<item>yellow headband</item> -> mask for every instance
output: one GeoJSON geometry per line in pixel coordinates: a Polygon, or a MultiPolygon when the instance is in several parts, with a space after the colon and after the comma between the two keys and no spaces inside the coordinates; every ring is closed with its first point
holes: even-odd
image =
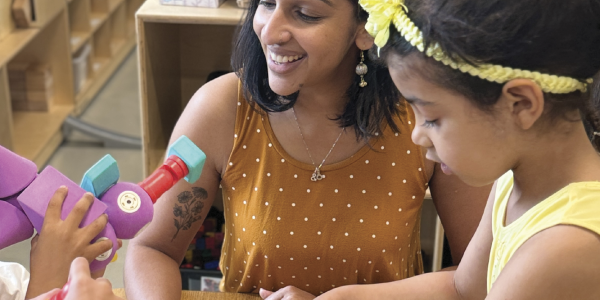
{"type": "Polygon", "coordinates": [[[375,43],[380,49],[387,43],[390,34],[389,27],[392,22],[400,33],[406,40],[420,51],[438,61],[457,70],[492,82],[503,83],[520,78],[532,80],[538,84],[544,92],[558,94],[570,93],[579,90],[586,93],[588,84],[592,84],[592,78],[588,79],[586,84],[573,78],[539,73],[489,64],[474,66],[468,63],[454,60],[444,53],[439,44],[433,43],[425,50],[422,33],[419,29],[407,16],[408,10],[404,4],[404,0],[359,0],[360,5],[370,14],[365,28],[375,39],[375,43]]]}

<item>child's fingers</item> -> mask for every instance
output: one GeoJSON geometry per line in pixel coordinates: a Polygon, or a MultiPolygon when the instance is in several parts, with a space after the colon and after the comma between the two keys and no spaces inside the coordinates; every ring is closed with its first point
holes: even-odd
{"type": "Polygon", "coordinates": [[[62,205],[66,196],[67,196],[68,188],[65,186],[61,186],[54,194],[50,201],[49,201],[45,217],[45,222],[54,222],[60,220],[61,218],[62,205]]]}
{"type": "Polygon", "coordinates": [[[89,208],[92,204],[94,200],[94,196],[88,192],[83,195],[81,199],[77,202],[65,220],[69,225],[69,226],[78,227],[86,214],[89,208]]]}
{"type": "Polygon", "coordinates": [[[61,291],[60,289],[54,289],[48,292],[31,299],[29,300],[46,300],[50,299],[61,291]]]}
{"type": "Polygon", "coordinates": [[[99,286],[103,287],[103,288],[112,292],[112,285],[110,281],[108,279],[101,277],[102,278],[97,278],[96,281],[97,282],[99,286]]]}
{"type": "Polygon", "coordinates": [[[89,263],[87,259],[83,257],[77,257],[71,264],[69,276],[70,279],[80,279],[88,277],[90,277],[90,270],[89,263]]]}
{"type": "Polygon", "coordinates": [[[106,226],[108,222],[108,217],[105,213],[89,224],[83,229],[85,233],[85,238],[89,241],[90,241],[100,233],[106,226]]]}
{"type": "Polygon", "coordinates": [[[84,256],[89,259],[90,262],[100,255],[108,251],[113,248],[113,246],[112,241],[107,239],[108,240],[103,240],[95,242],[95,243],[90,245],[86,248],[84,256]]]}

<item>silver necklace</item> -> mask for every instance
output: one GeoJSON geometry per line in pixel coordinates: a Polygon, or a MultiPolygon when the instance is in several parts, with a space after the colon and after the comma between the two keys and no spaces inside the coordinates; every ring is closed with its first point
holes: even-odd
{"type": "Polygon", "coordinates": [[[311,177],[311,181],[315,182],[321,180],[325,178],[325,175],[322,175],[320,171],[321,168],[324,164],[326,160],[336,145],[345,129],[343,128],[327,154],[319,166],[316,165],[313,159],[305,140],[298,121],[297,118],[294,108],[292,106],[292,111],[294,115],[295,121],[303,142],[305,146],[307,152],[315,169],[311,177]]]}

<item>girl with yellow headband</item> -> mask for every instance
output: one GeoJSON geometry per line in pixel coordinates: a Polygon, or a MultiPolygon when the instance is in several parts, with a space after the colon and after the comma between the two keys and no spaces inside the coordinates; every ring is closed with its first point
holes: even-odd
{"type": "Polygon", "coordinates": [[[412,134],[413,141],[427,149],[427,158],[440,162],[469,185],[480,186],[495,182],[481,223],[456,271],[432,273],[386,284],[341,287],[323,295],[321,299],[600,299],[600,155],[600,90],[592,78],[600,69],[600,0],[488,0],[484,1],[470,0],[360,0],[370,15],[366,29],[374,36],[380,57],[387,63],[396,86],[415,111],[417,124],[412,134]]]}

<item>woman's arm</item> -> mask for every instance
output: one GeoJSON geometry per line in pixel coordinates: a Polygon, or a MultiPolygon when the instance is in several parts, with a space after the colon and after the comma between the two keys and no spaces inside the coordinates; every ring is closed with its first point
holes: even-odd
{"type": "Polygon", "coordinates": [[[237,105],[237,88],[238,78],[232,73],[218,78],[204,85],[193,97],[180,118],[171,137],[171,143],[182,135],[188,136],[198,147],[204,151],[207,157],[200,179],[194,185],[182,180],[156,202],[153,220],[143,232],[130,242],[125,265],[125,277],[126,291],[128,299],[179,299],[181,294],[181,281],[179,266],[191,241],[208,213],[218,190],[221,175],[224,170],[233,145],[234,130],[237,105]]]}
{"type": "Polygon", "coordinates": [[[462,258],[469,243],[475,232],[483,214],[492,185],[481,187],[472,187],[467,185],[454,175],[445,175],[437,162],[434,167],[429,167],[434,170],[429,183],[432,198],[435,206],[445,231],[446,236],[448,240],[453,260],[453,265],[458,265],[462,258]]]}

